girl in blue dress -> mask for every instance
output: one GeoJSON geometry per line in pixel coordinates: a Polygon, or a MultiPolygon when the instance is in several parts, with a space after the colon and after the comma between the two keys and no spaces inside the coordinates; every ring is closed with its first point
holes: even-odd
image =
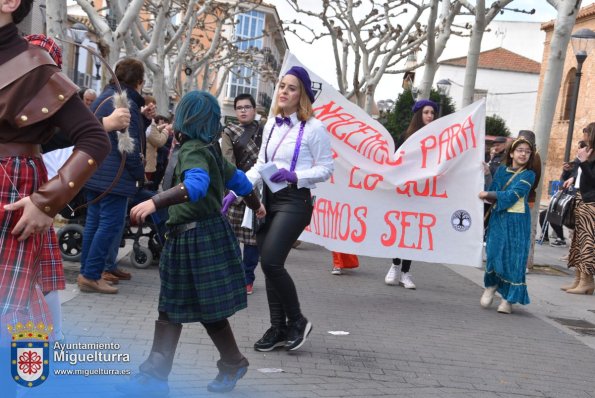
{"type": "Polygon", "coordinates": [[[502,297],[502,301],[498,308],[498,312],[508,314],[512,312],[512,305],[517,303],[525,305],[530,303],[525,280],[525,267],[530,247],[531,217],[527,199],[536,176],[532,169],[534,153],[534,149],[530,142],[521,137],[513,142],[505,158],[505,164],[498,167],[488,191],[479,192],[479,198],[493,203],[489,223],[486,243],[487,261],[484,279],[485,290],[480,301],[482,307],[487,308],[491,306],[496,290],[502,297]]]}

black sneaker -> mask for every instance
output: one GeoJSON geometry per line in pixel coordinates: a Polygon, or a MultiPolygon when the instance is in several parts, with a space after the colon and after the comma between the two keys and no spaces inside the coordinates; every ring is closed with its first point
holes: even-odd
{"type": "Polygon", "coordinates": [[[556,241],[550,242],[550,246],[555,247],[566,247],[566,243],[565,240],[559,239],[554,240],[556,241]]]}
{"type": "Polygon", "coordinates": [[[262,338],[257,341],[254,345],[254,350],[264,352],[271,351],[276,348],[284,346],[287,338],[287,331],[285,328],[277,327],[270,327],[265,333],[262,338]]]}
{"type": "Polygon", "coordinates": [[[303,316],[300,320],[293,324],[290,324],[287,336],[287,341],[285,344],[285,349],[289,351],[297,350],[299,348],[305,343],[307,337],[312,329],[312,324],[303,316]]]}

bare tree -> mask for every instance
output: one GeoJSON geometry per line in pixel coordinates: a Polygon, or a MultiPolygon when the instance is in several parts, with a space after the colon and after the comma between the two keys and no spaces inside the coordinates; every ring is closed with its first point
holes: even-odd
{"type": "Polygon", "coordinates": [[[248,38],[242,38],[234,33],[238,15],[249,11],[260,5],[261,0],[249,2],[236,1],[225,3],[217,3],[208,17],[200,19],[197,23],[197,28],[186,39],[177,56],[176,65],[176,71],[173,75],[178,76],[177,90],[181,94],[193,88],[208,90],[215,88],[215,95],[219,95],[225,84],[215,84],[224,82],[230,73],[235,75],[240,79],[249,80],[258,76],[267,80],[272,74],[276,78],[279,70],[272,67],[271,63],[265,61],[265,51],[249,46],[249,42],[277,33],[273,31],[264,31],[248,38]],[[179,77],[182,71],[186,71],[187,76],[183,83],[179,77]],[[232,34],[222,34],[227,31],[232,34]]]}
{"type": "Polygon", "coordinates": [[[426,47],[426,54],[424,60],[424,73],[419,88],[419,98],[429,98],[435,75],[438,68],[438,60],[442,54],[451,35],[452,31],[453,22],[456,16],[459,15],[462,5],[460,1],[442,0],[442,5],[440,15],[436,18],[438,6],[438,0],[432,0],[430,10],[430,15],[428,19],[426,47]],[[440,23],[436,27],[436,20],[440,23]]]}
{"type": "MultiPolygon", "coordinates": [[[[420,21],[422,15],[436,0],[423,1],[403,0],[386,1],[380,4],[373,1],[364,2],[360,0],[322,0],[322,10],[307,10],[296,0],[286,0],[295,12],[319,20],[322,24],[322,31],[318,32],[307,23],[297,18],[286,22],[288,32],[293,33],[304,42],[311,43],[326,37],[330,38],[332,45],[339,91],[348,98],[353,98],[358,105],[364,108],[366,112],[371,113],[374,95],[377,85],[384,74],[402,73],[408,69],[399,68],[399,63],[410,54],[419,50],[426,37],[426,31],[420,21]],[[348,76],[351,72],[351,83],[348,82],[348,76]],[[404,24],[397,23],[404,20],[404,24]]],[[[421,65],[416,65],[408,68],[413,69],[421,65]]]]}
{"type": "Polygon", "coordinates": [[[471,15],[475,15],[475,20],[472,29],[466,66],[463,93],[462,108],[473,102],[476,78],[479,59],[479,55],[481,50],[481,43],[485,29],[499,12],[507,5],[514,0],[496,0],[486,11],[485,4],[485,0],[476,0],[475,5],[473,5],[466,0],[459,0],[471,15]]]}
{"type": "MultiPolygon", "coordinates": [[[[66,30],[67,10],[66,0],[57,0],[46,2],[46,10],[47,36],[58,39],[64,39],[69,37],[66,30]]],[[[70,46],[60,42],[58,42],[62,50],[63,59],[69,59],[70,46]]]]}
{"type": "Polygon", "coordinates": [[[164,0],[160,2],[146,2],[140,17],[135,23],[126,39],[126,46],[134,49],[135,56],[144,61],[150,73],[153,95],[156,99],[158,112],[163,114],[168,110],[171,87],[168,83],[167,74],[172,69],[172,62],[175,58],[175,54],[180,50],[180,42],[185,37],[189,37],[195,27],[196,20],[208,12],[213,1],[209,0],[204,1],[200,8],[197,7],[197,0],[180,1],[164,0]],[[179,24],[172,23],[174,15],[181,15],[179,24]]]}
{"type": "Polygon", "coordinates": [[[144,0],[132,0],[125,5],[125,10],[123,2],[117,1],[108,1],[109,11],[108,18],[103,17],[95,8],[94,3],[89,0],[76,0],[77,3],[87,15],[99,38],[99,44],[100,48],[110,64],[115,64],[119,57],[125,38],[130,32],[131,28],[137,19],[144,4],[144,0]]]}

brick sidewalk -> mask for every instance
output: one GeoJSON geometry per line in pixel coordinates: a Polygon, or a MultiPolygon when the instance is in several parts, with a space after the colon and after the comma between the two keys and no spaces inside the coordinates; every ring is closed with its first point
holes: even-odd
{"type": "MultiPolygon", "coordinates": [[[[481,397],[595,397],[595,352],[570,334],[532,314],[532,305],[517,309],[509,316],[480,308],[478,302],[483,288],[446,266],[414,262],[412,270],[418,290],[412,291],[383,284],[389,261],[375,258],[361,258],[362,267],[348,275],[332,276],[330,270],[332,260],[329,252],[314,245],[303,244],[288,258],[288,268],[296,281],[304,314],[313,322],[314,328],[310,338],[300,350],[292,354],[282,351],[260,353],[253,351],[252,345],[268,327],[268,314],[263,277],[258,268],[254,294],[249,297],[249,308],[230,318],[241,350],[251,362],[249,371],[229,397],[481,397]],[[261,368],[280,368],[283,373],[260,373],[261,368]],[[348,336],[332,336],[328,331],[349,331],[348,336]]],[[[158,269],[153,266],[145,270],[134,270],[132,281],[120,283],[119,295],[80,294],[63,304],[64,328],[69,341],[85,341],[118,342],[132,357],[130,366],[134,371],[150,350],[159,286],[158,269]]],[[[215,362],[218,356],[200,323],[184,327],[170,381],[173,397],[217,396],[206,392],[206,384],[216,375],[215,362]]],[[[103,397],[120,396],[105,382],[100,388],[103,397]]],[[[74,396],[86,396],[84,388],[74,396]]]]}

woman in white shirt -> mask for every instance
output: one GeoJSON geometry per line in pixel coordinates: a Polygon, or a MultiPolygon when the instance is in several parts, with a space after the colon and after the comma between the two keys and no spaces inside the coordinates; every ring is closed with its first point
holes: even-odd
{"type": "Polygon", "coordinates": [[[311,324],[302,314],[295,285],[284,265],[293,244],[310,222],[313,206],[310,190],[315,184],[329,179],[334,169],[329,134],[323,124],[313,117],[312,104],[315,100],[309,76],[304,68],[293,67],[286,72],[279,85],[272,112],[278,116],[269,119],[264,128],[263,141],[257,162],[246,174],[253,183],[261,181],[260,171],[266,163],[273,162],[279,170],[270,177],[273,182],[286,183],[287,187],[273,194],[265,184],[264,200],[267,212],[265,223],[257,232],[257,242],[260,250],[262,269],[265,275],[267,296],[270,312],[271,326],[254,346],[257,351],[269,351],[281,346],[292,351],[301,347],[312,328],[311,324]]]}

